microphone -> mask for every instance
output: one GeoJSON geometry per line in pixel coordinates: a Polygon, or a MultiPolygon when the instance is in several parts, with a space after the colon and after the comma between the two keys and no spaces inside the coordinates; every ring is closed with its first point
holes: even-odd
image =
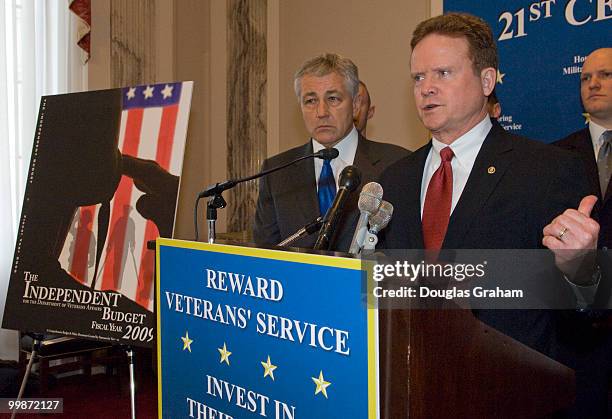
{"type": "Polygon", "coordinates": [[[366,234],[362,250],[373,250],[378,242],[377,233],[386,227],[392,218],[393,210],[393,206],[387,201],[383,200],[377,213],[373,214],[370,218],[369,222],[370,228],[366,234]]]}
{"type": "Polygon", "coordinates": [[[339,156],[339,152],[337,149],[333,148],[324,148],[317,152],[315,153],[311,156],[325,160],[330,160],[334,159],[339,156]]]}
{"type": "Polygon", "coordinates": [[[349,249],[349,253],[354,254],[358,254],[362,248],[368,228],[368,222],[369,218],[373,213],[377,212],[381,204],[383,193],[383,189],[381,185],[375,182],[370,182],[363,187],[359,196],[358,207],[360,211],[360,215],[351,244],[349,249]]]}
{"type": "Polygon", "coordinates": [[[313,248],[316,250],[328,250],[330,245],[331,240],[334,229],[339,219],[345,202],[351,192],[357,189],[361,182],[361,173],[357,167],[350,165],[342,170],[339,177],[339,189],[330,208],[328,210],[323,219],[323,225],[320,230],[317,239],[313,248]]]}
{"type": "Polygon", "coordinates": [[[387,226],[391,219],[394,209],[392,204],[387,201],[383,200],[377,212],[370,217],[369,223],[370,227],[369,231],[374,234],[376,234],[387,226]]]}

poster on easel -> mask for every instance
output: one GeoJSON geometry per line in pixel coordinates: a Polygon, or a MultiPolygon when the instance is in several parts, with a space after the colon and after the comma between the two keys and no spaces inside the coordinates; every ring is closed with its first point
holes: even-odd
{"type": "Polygon", "coordinates": [[[155,253],[148,244],[158,237],[172,237],[193,84],[193,82],[175,82],[42,97],[39,113],[3,320],[3,328],[92,339],[110,343],[152,346],[155,338],[154,289],[155,253]]]}

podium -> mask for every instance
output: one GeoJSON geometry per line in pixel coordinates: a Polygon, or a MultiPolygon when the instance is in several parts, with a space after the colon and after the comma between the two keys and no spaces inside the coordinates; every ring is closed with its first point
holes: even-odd
{"type": "Polygon", "coordinates": [[[520,343],[477,320],[470,310],[392,310],[379,312],[381,354],[380,359],[382,418],[541,418],[568,407],[573,401],[575,393],[574,372],[569,368],[520,343]]]}
{"type": "Polygon", "coordinates": [[[326,255],[301,253],[236,246],[157,239],[158,279],[157,284],[159,408],[161,417],[274,418],[332,418],[341,417],[377,419],[376,311],[368,308],[363,297],[364,274],[360,260],[326,255]]]}
{"type": "Polygon", "coordinates": [[[331,418],[342,417],[375,419],[416,418],[540,418],[563,409],[572,403],[575,391],[573,371],[491,328],[475,318],[470,310],[373,310],[366,304],[367,282],[360,260],[342,257],[158,239],[157,249],[158,281],[157,296],[160,417],[188,416],[199,411],[217,417],[331,418]],[[252,288],[244,288],[249,277],[252,288]]]}

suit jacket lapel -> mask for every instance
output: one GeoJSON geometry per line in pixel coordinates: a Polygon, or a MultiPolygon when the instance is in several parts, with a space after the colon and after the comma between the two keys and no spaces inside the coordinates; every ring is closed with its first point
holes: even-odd
{"type": "Polygon", "coordinates": [[[352,192],[345,203],[344,208],[344,214],[339,224],[334,244],[336,248],[348,247],[347,241],[354,235],[352,230],[357,223],[360,213],[358,208],[358,204],[360,192],[363,186],[368,183],[377,180],[376,165],[382,160],[381,156],[377,155],[375,149],[369,146],[373,143],[359,134],[358,143],[353,163],[359,170],[361,174],[361,183],[356,191],[352,192]]]}
{"type": "MultiPolygon", "coordinates": [[[[601,189],[599,181],[597,162],[593,150],[593,142],[588,128],[585,128],[577,133],[576,137],[568,144],[568,149],[579,153],[582,157],[585,163],[585,168],[590,182],[599,197],[601,198],[601,189]]],[[[612,184],[609,184],[602,201],[602,205],[608,201],[612,196],[612,184]]]]}
{"type": "Polygon", "coordinates": [[[512,145],[511,141],[505,134],[501,126],[495,123],[486,138],[479,152],[465,187],[457,204],[450,218],[448,229],[442,247],[451,249],[462,247],[462,242],[472,223],[477,219],[480,212],[510,164],[512,145]]]}
{"type": "Polygon", "coordinates": [[[406,224],[409,226],[418,226],[414,231],[407,231],[409,248],[414,249],[424,249],[424,242],[422,229],[421,210],[421,188],[425,163],[428,155],[431,149],[431,141],[416,152],[414,156],[416,164],[411,164],[407,166],[406,179],[414,179],[413,183],[414,187],[410,188],[406,191],[407,195],[406,224]]]}
{"type": "MultiPolygon", "coordinates": [[[[319,206],[318,202],[316,180],[314,166],[312,158],[306,159],[292,166],[292,170],[285,173],[292,182],[295,182],[295,194],[292,194],[292,205],[299,208],[298,212],[300,219],[298,225],[303,226],[313,221],[313,214],[319,214],[319,206]]],[[[313,153],[312,141],[306,143],[298,156],[294,156],[297,158],[301,156],[305,156],[313,153]]]]}
{"type": "Polygon", "coordinates": [[[600,191],[597,162],[593,150],[593,143],[588,128],[586,128],[579,133],[580,135],[577,139],[570,144],[570,149],[580,154],[585,162],[585,167],[590,183],[595,191],[600,191]]]}
{"type": "MultiPolygon", "coordinates": [[[[374,165],[377,159],[371,153],[368,142],[359,134],[358,144],[353,162],[353,165],[357,167],[361,174],[361,183],[356,191],[352,192],[345,203],[344,210],[344,214],[340,222],[339,233],[337,234],[335,244],[338,245],[342,236],[350,235],[352,237],[353,232],[348,230],[354,225],[356,225],[360,213],[358,207],[359,195],[362,187],[367,183],[375,179],[374,165]]],[[[341,176],[338,172],[337,176],[341,176]]]]}

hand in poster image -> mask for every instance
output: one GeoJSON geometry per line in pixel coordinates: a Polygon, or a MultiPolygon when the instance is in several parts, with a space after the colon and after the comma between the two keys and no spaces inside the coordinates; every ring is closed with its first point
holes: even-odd
{"type": "Polygon", "coordinates": [[[137,189],[145,193],[136,201],[136,209],[143,217],[154,222],[158,228],[162,237],[171,237],[179,182],[179,177],[171,174],[165,170],[156,161],[143,159],[126,155],[122,155],[122,174],[132,178],[137,189]]]}

